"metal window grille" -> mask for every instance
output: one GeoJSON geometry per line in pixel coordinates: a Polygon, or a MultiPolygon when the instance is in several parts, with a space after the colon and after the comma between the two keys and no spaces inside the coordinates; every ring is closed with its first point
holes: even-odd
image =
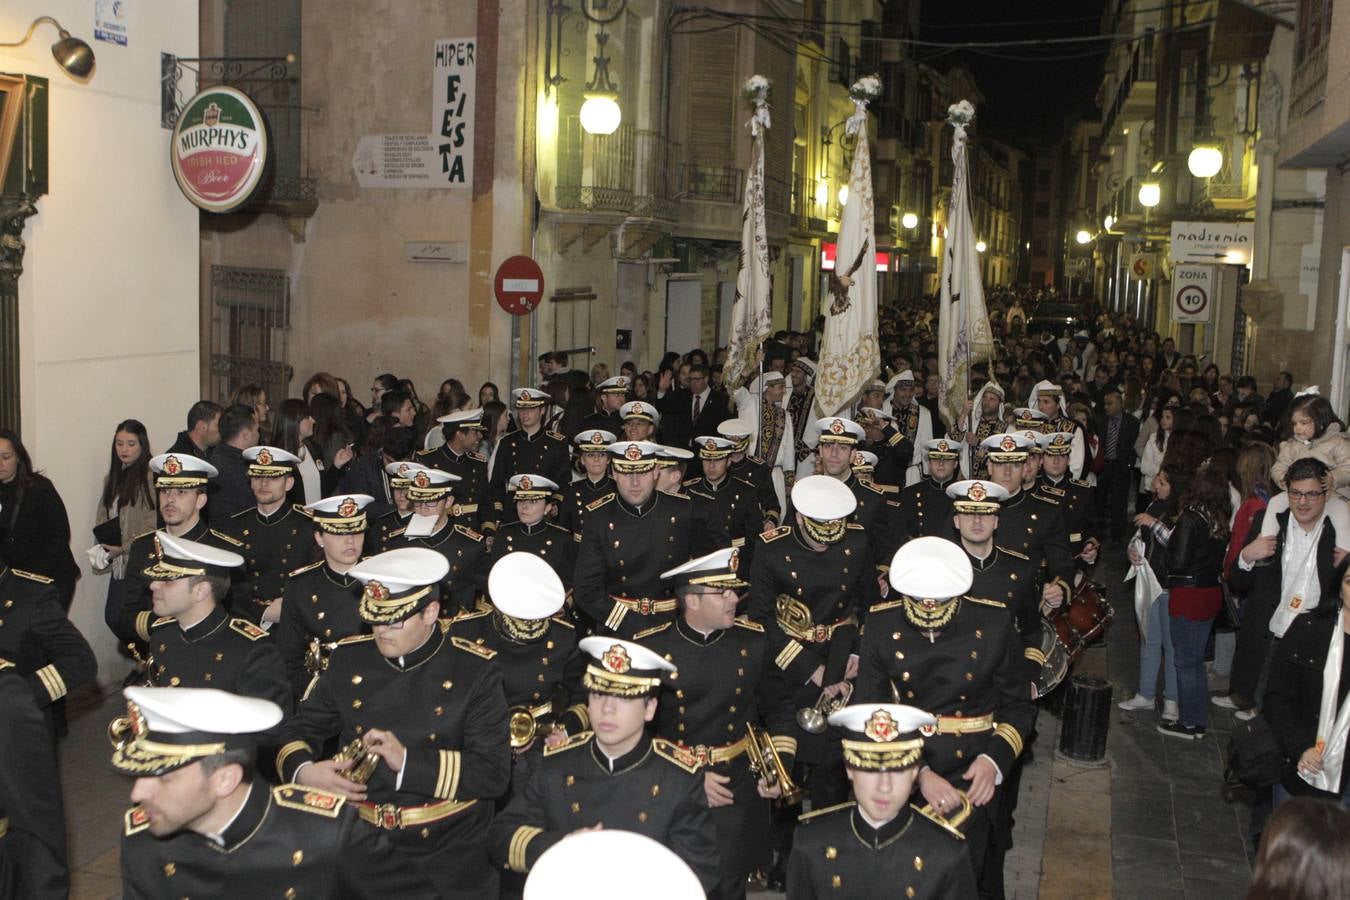
{"type": "Polygon", "coordinates": [[[241,385],[259,384],[276,403],[287,395],[293,370],[287,361],[289,322],[289,277],[285,271],[212,265],[210,348],[210,397],[224,404],[241,385]]]}

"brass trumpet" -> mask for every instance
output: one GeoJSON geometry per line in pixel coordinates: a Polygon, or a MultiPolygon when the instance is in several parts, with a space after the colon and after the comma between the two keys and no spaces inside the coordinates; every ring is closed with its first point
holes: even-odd
{"type": "Polygon", "coordinates": [[[326,670],[331,652],[337,646],[337,642],[323,643],[316,637],[311,639],[306,649],[304,660],[304,667],[311,676],[321,674],[326,670]]]}
{"type": "Polygon", "coordinates": [[[828,724],[828,716],[847,705],[852,695],[854,685],[850,682],[844,682],[844,689],[834,696],[823,690],[814,705],[800,709],[796,712],[796,723],[806,732],[812,734],[824,733],[828,724]]]}
{"type": "Polygon", "coordinates": [[[107,727],[107,732],[110,742],[114,748],[120,750],[134,735],[134,729],[132,720],[130,716],[120,716],[111,720],[107,727]]]}
{"type": "Polygon", "coordinates": [[[338,774],[354,783],[363,785],[367,784],[379,763],[380,757],[374,752],[366,747],[361,738],[358,737],[342,748],[333,756],[333,760],[339,762],[351,760],[355,761],[354,765],[338,774]]]}
{"type": "Polygon", "coordinates": [[[792,779],[768,733],[752,724],[747,723],[749,768],[770,787],[777,786],[781,787],[781,794],[777,801],[781,806],[794,806],[801,800],[803,791],[792,779]]]}
{"type": "Polygon", "coordinates": [[[959,809],[949,814],[935,810],[930,803],[921,808],[920,812],[946,826],[952,831],[959,835],[961,834],[960,828],[972,814],[972,805],[966,793],[958,790],[961,805],[959,809]]]}
{"type": "Polygon", "coordinates": [[[557,725],[549,725],[541,727],[530,709],[524,706],[513,706],[508,711],[510,745],[513,751],[523,751],[531,745],[537,737],[546,737],[557,729],[557,725]]]}

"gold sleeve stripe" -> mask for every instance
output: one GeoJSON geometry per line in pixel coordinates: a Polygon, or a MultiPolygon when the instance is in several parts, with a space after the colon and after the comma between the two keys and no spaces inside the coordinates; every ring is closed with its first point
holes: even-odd
{"type": "Polygon", "coordinates": [[[794,659],[803,649],[803,645],[793,638],[784,648],[779,654],[775,660],[775,664],[782,670],[786,670],[794,659]]]}
{"type": "Polygon", "coordinates": [[[297,752],[311,750],[306,742],[297,740],[284,745],[279,751],[276,758],[276,765],[278,773],[282,773],[285,762],[289,756],[297,752]]]}
{"type": "Polygon", "coordinates": [[[36,674],[54,702],[67,694],[67,688],[60,674],[53,663],[37,670],[36,674]]]}
{"type": "Polygon", "coordinates": [[[794,756],[797,754],[797,740],[793,737],[785,735],[775,735],[771,737],[771,743],[775,750],[781,754],[786,754],[794,756]]]}
{"type": "Polygon", "coordinates": [[[1024,746],[1022,737],[1012,725],[1005,723],[1001,723],[996,725],[994,729],[995,735],[1005,740],[1011,747],[1015,757],[1020,756],[1024,746]]]}
{"type": "Polygon", "coordinates": [[[1036,662],[1038,664],[1044,664],[1046,661],[1046,656],[1039,648],[1033,647],[1026,647],[1024,650],[1024,655],[1026,659],[1036,662]]]}
{"type": "Polygon", "coordinates": [[[149,628],[153,611],[143,611],[137,614],[135,621],[135,633],[143,640],[149,641],[149,628]]]}
{"type": "Polygon", "coordinates": [[[605,622],[606,627],[617,632],[620,624],[628,611],[628,608],[616,601],[609,616],[605,622]]]}
{"type": "Polygon", "coordinates": [[[533,826],[521,826],[516,830],[511,839],[508,852],[508,869],[522,874],[527,872],[526,858],[526,850],[529,843],[535,836],[542,833],[544,829],[533,826]]]}
{"type": "Polygon", "coordinates": [[[590,723],[588,709],[587,705],[579,703],[569,707],[568,711],[574,713],[578,718],[581,723],[582,730],[589,730],[590,723]]]}
{"type": "Polygon", "coordinates": [[[459,785],[461,758],[459,751],[439,750],[439,757],[440,762],[438,777],[434,793],[438,797],[444,799],[454,799],[459,785]]]}

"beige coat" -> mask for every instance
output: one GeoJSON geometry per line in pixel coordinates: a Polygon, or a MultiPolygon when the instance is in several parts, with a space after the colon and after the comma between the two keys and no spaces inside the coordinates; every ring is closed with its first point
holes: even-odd
{"type": "Polygon", "coordinates": [[[1272,479],[1285,488],[1285,476],[1290,465],[1303,457],[1312,456],[1330,467],[1334,490],[1344,499],[1350,500],[1350,440],[1338,424],[1332,423],[1324,434],[1310,443],[1305,443],[1293,438],[1284,441],[1280,444],[1277,458],[1271,469],[1272,479]]]}
{"type": "MultiPolygon", "coordinates": [[[[118,510],[119,529],[122,539],[124,551],[129,548],[131,541],[137,536],[155,528],[157,524],[158,510],[152,505],[147,507],[142,500],[118,510]]],[[[120,579],[126,576],[127,554],[123,552],[112,559],[110,567],[94,570],[99,574],[111,572],[112,577],[120,579]]],[[[108,509],[100,505],[96,514],[96,526],[111,519],[108,509]]],[[[156,496],[151,482],[150,497],[156,496]]]]}

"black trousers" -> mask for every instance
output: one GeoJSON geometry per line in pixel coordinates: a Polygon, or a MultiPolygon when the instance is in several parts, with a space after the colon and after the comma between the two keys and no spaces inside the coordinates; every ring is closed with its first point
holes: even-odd
{"type": "Polygon", "coordinates": [[[1113,540],[1121,540],[1127,532],[1127,523],[1126,518],[1131,479],[1130,468],[1121,460],[1106,460],[1103,472],[1098,476],[1097,493],[1097,504],[1099,515],[1104,516],[1113,540]]]}

